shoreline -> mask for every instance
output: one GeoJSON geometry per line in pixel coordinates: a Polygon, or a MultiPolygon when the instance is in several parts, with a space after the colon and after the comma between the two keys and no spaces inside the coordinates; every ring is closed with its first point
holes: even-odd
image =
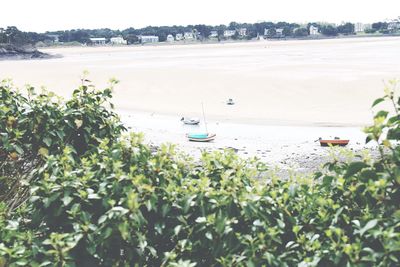
{"type": "MultiPolygon", "coordinates": [[[[319,122],[315,121],[313,122],[307,121],[289,120],[261,118],[247,117],[243,117],[227,118],[226,116],[218,115],[206,115],[206,121],[212,121],[216,123],[226,123],[253,126],[281,127],[312,127],[335,128],[360,128],[360,129],[369,125],[368,123],[337,123],[328,121],[322,122],[324,121],[319,122]]],[[[119,114],[129,114],[134,115],[139,114],[139,116],[145,115],[147,114],[151,116],[162,116],[172,118],[190,117],[194,117],[201,118],[203,120],[201,112],[195,113],[183,113],[179,114],[176,112],[163,112],[146,109],[141,109],[119,108],[115,110],[119,114]]]]}
{"type": "Polygon", "coordinates": [[[43,50],[61,49],[76,48],[106,48],[143,47],[152,47],[179,46],[201,45],[226,44],[233,44],[252,43],[256,43],[265,41],[270,42],[277,42],[308,41],[331,40],[338,40],[372,38],[393,38],[400,37],[400,34],[384,34],[380,35],[376,34],[364,34],[362,35],[354,35],[332,36],[334,37],[328,36],[307,37],[303,38],[267,38],[260,40],[255,39],[245,40],[231,40],[215,41],[211,40],[203,41],[181,41],[152,43],[142,44],[118,45],[96,45],[88,46],[83,44],[79,45],[52,45],[39,47],[38,49],[43,50]]]}
{"type": "Polygon", "coordinates": [[[26,61],[37,60],[46,60],[53,59],[62,58],[62,55],[58,54],[53,55],[43,53],[45,54],[38,57],[32,57],[32,55],[26,55],[22,54],[16,55],[0,55],[0,61],[21,61],[28,60],[26,61]]]}
{"type": "Polygon", "coordinates": [[[192,132],[205,132],[204,120],[202,118],[199,126],[184,125],[178,118],[159,114],[141,113],[117,112],[121,117],[122,121],[127,127],[129,132],[143,133],[145,140],[149,145],[158,147],[162,144],[176,144],[178,150],[194,158],[199,158],[202,151],[222,151],[226,149],[231,149],[242,158],[249,158],[256,157],[271,168],[277,168],[279,173],[288,176],[291,170],[299,171],[305,174],[309,174],[318,169],[320,165],[329,161],[329,155],[335,151],[346,150],[356,152],[367,150],[374,152],[375,147],[373,143],[365,145],[366,136],[359,127],[327,127],[305,126],[285,126],[257,125],[223,122],[207,120],[208,132],[217,134],[214,142],[202,143],[188,141],[184,134],[192,132]],[[319,137],[332,138],[336,136],[350,140],[349,145],[343,148],[337,148],[321,147],[317,141],[319,137]]]}

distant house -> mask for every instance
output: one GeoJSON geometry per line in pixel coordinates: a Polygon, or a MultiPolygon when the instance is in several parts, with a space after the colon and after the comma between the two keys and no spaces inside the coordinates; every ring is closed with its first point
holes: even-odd
{"type": "Polygon", "coordinates": [[[127,41],[120,36],[116,37],[114,37],[110,38],[110,43],[114,45],[126,45],[127,43],[127,41]]]}
{"type": "Polygon", "coordinates": [[[400,30],[400,19],[398,20],[393,20],[388,23],[388,30],[391,31],[395,31],[400,30]]]}
{"type": "Polygon", "coordinates": [[[177,41],[180,41],[184,39],[184,37],[182,33],[177,33],[175,37],[176,42],[177,41]]]}
{"type": "Polygon", "coordinates": [[[50,38],[51,38],[54,43],[59,43],[59,35],[46,35],[50,38]]]}
{"type": "Polygon", "coordinates": [[[105,45],[106,43],[106,38],[102,37],[100,38],[90,38],[91,43],[94,45],[105,45]]]}
{"type": "Polygon", "coordinates": [[[356,33],[359,32],[364,32],[364,31],[372,28],[371,24],[366,24],[359,22],[357,24],[356,22],[354,26],[356,27],[354,29],[356,33]]]}
{"type": "Polygon", "coordinates": [[[184,35],[184,39],[187,40],[195,40],[196,38],[195,39],[195,34],[192,32],[185,32],[184,35]]]}
{"type": "Polygon", "coordinates": [[[365,31],[364,26],[364,24],[360,22],[354,24],[355,28],[356,29],[354,29],[356,33],[359,32],[363,32],[365,31]]]}
{"type": "Polygon", "coordinates": [[[275,30],[277,31],[276,32],[275,36],[278,37],[284,37],[283,30],[285,29],[279,28],[275,30]]]}
{"type": "Polygon", "coordinates": [[[244,36],[248,35],[247,34],[247,28],[241,28],[238,30],[238,34],[243,37],[244,36]]]}
{"type": "Polygon", "coordinates": [[[140,39],[142,44],[149,43],[155,43],[159,42],[159,37],[157,36],[140,36],[140,39]]]}
{"type": "Polygon", "coordinates": [[[225,38],[229,38],[235,35],[236,31],[237,30],[225,30],[224,32],[224,36],[225,38]]]}
{"type": "Polygon", "coordinates": [[[319,33],[319,28],[313,25],[310,25],[309,30],[309,34],[312,35],[318,35],[319,33]]]}
{"type": "Polygon", "coordinates": [[[166,40],[168,40],[166,41],[171,43],[175,41],[175,39],[173,35],[171,34],[168,35],[166,40]]]}
{"type": "Polygon", "coordinates": [[[218,31],[213,30],[213,31],[210,32],[209,38],[217,38],[218,36],[218,31]]]}
{"type": "Polygon", "coordinates": [[[201,32],[197,32],[196,30],[195,35],[195,39],[198,40],[203,41],[204,37],[201,32]]]}

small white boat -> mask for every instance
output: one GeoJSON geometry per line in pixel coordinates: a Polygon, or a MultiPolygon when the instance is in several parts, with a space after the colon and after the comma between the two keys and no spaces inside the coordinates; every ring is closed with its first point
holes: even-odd
{"type": "Polygon", "coordinates": [[[200,119],[198,118],[188,118],[182,117],[181,120],[184,124],[189,125],[196,125],[200,123],[200,119]]]}
{"type": "Polygon", "coordinates": [[[227,102],[225,103],[228,105],[234,105],[235,104],[233,100],[234,99],[229,98],[227,102]]]}

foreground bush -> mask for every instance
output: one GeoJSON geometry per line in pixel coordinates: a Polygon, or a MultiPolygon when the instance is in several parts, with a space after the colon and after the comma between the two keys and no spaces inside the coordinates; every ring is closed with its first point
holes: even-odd
{"type": "Polygon", "coordinates": [[[116,82],[112,82],[110,88],[103,90],[94,90],[91,86],[84,83],[73,94],[70,100],[64,101],[50,92],[44,90],[38,95],[32,87],[28,87],[26,96],[13,89],[10,81],[5,80],[0,85],[0,201],[6,201],[11,209],[25,200],[28,193],[24,184],[30,184],[34,178],[32,172],[43,164],[46,156],[60,154],[65,147],[70,147],[76,151],[78,157],[96,147],[106,137],[110,143],[116,140],[124,129],[115,113],[109,111],[106,106],[110,102],[112,85],[116,82]]]}
{"type": "Polygon", "coordinates": [[[30,201],[10,218],[0,205],[0,265],[61,266],[310,266],[398,266],[400,257],[400,149],[398,145],[400,119],[398,114],[399,102],[390,90],[387,95],[376,103],[386,100],[394,104],[395,114],[391,118],[383,111],[377,113],[374,125],[366,129],[370,139],[379,142],[381,155],[376,161],[368,157],[350,162],[331,162],[312,179],[286,181],[266,175],[264,166],[256,161],[245,161],[228,151],[224,153],[204,153],[200,161],[196,162],[176,153],[172,146],[163,146],[153,153],[142,141],[140,135],[132,134],[113,142],[105,139],[88,153],[82,155],[72,144],[64,146],[61,153],[47,153],[43,166],[37,171],[30,201]]]}

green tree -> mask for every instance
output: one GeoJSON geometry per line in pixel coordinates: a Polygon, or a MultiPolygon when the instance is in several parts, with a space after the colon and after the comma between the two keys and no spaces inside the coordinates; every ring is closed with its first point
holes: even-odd
{"type": "Polygon", "coordinates": [[[372,29],[375,29],[377,31],[387,30],[388,26],[388,23],[384,22],[374,22],[376,23],[372,23],[372,29]]]}
{"type": "Polygon", "coordinates": [[[283,28],[283,33],[282,31],[283,36],[287,36],[286,37],[294,35],[293,34],[293,30],[291,26],[286,26],[284,27],[283,28]]]}
{"type": "Polygon", "coordinates": [[[331,25],[324,25],[323,27],[322,25],[321,32],[322,34],[328,36],[336,36],[338,35],[338,31],[337,28],[331,25]]]}
{"type": "Polygon", "coordinates": [[[275,28],[271,28],[269,29],[268,30],[267,37],[271,38],[274,37],[275,37],[276,33],[276,29],[275,28]]]}
{"type": "Polygon", "coordinates": [[[128,44],[132,44],[139,43],[139,37],[137,35],[133,34],[126,34],[125,36],[124,34],[124,39],[128,41],[127,42],[128,44]]]}
{"type": "Polygon", "coordinates": [[[294,32],[294,36],[297,37],[305,37],[309,35],[308,30],[305,28],[297,28],[294,32]]]}
{"type": "Polygon", "coordinates": [[[5,29],[4,28],[0,28],[0,43],[7,43],[7,37],[5,33],[5,29]]]}
{"type": "Polygon", "coordinates": [[[208,38],[209,34],[210,35],[212,28],[213,30],[212,26],[205,25],[203,24],[198,24],[200,25],[195,25],[194,27],[197,31],[199,34],[200,35],[204,38],[208,38]]]}
{"type": "Polygon", "coordinates": [[[337,27],[337,29],[338,33],[346,35],[350,35],[355,33],[355,25],[351,23],[347,22],[349,23],[346,23],[337,27]]]}

